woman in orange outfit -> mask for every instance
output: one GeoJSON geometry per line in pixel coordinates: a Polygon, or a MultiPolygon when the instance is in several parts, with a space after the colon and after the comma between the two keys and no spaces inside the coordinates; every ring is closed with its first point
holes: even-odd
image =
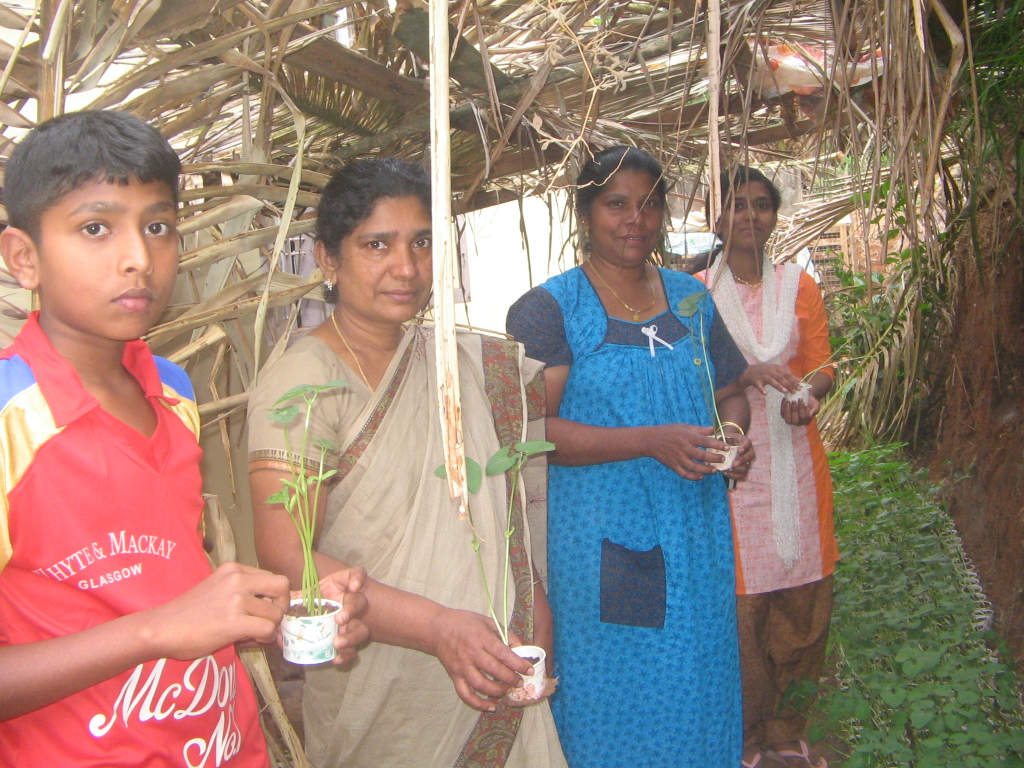
{"type": "Polygon", "coordinates": [[[806,679],[816,684],[822,672],[832,605],[832,576],[838,555],[832,520],[833,505],[830,473],[815,417],[833,382],[827,321],[821,293],[814,280],[795,263],[773,265],[764,248],[776,224],[781,194],[760,171],[742,166],[722,176],[723,211],[715,230],[725,246],[718,262],[704,274],[723,319],[750,365],[740,379],[751,406],[750,435],[757,457],[748,475],[730,494],[736,549],[739,628],[744,717],[744,766],[782,765],[794,768],[825,768],[828,762],[810,750],[805,740],[806,718],[782,700],[789,683],[806,679]],[[784,396],[798,393],[803,379],[810,387],[805,401],[789,402],[784,396]]]}

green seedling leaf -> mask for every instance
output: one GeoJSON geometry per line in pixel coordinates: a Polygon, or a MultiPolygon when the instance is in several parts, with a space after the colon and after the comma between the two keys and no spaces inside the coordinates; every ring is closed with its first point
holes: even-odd
{"type": "MultiPolygon", "coordinates": [[[[478,462],[469,457],[466,457],[467,487],[469,492],[475,494],[479,489],[482,482],[483,472],[478,462]]],[[[447,478],[446,466],[442,464],[435,469],[433,474],[440,478],[447,478]]]]}
{"type": "Polygon", "coordinates": [[[979,704],[981,701],[981,695],[976,690],[964,689],[958,692],[958,703],[963,705],[972,706],[979,704]]]}
{"type": "Polygon", "coordinates": [[[275,409],[269,411],[269,416],[270,420],[284,424],[288,424],[299,415],[300,411],[299,406],[293,405],[275,409]]]}
{"type": "Polygon", "coordinates": [[[307,384],[303,384],[292,388],[284,393],[274,404],[277,405],[299,397],[305,397],[306,395],[313,394],[317,391],[317,385],[307,384]]]}
{"type": "Polygon", "coordinates": [[[929,651],[927,652],[922,652],[918,658],[920,664],[924,670],[934,669],[940,662],[942,655],[942,651],[929,651]]]}
{"type": "Polygon", "coordinates": [[[486,466],[486,475],[491,476],[503,473],[513,467],[516,462],[516,458],[511,455],[511,446],[502,446],[489,459],[486,466]]]}
{"type": "Polygon", "coordinates": [[[332,452],[337,450],[337,445],[333,441],[326,439],[319,439],[315,441],[315,445],[319,448],[323,450],[328,452],[332,452]]]}
{"type": "Polygon", "coordinates": [[[306,385],[308,389],[308,393],[320,393],[348,386],[347,382],[343,380],[336,380],[320,385],[306,385]]]}
{"type": "Polygon", "coordinates": [[[915,657],[919,654],[919,650],[912,646],[903,646],[897,653],[894,658],[897,663],[901,663],[915,657]]]}
{"type": "Polygon", "coordinates": [[[467,486],[469,493],[473,494],[477,493],[481,485],[483,476],[483,471],[479,463],[467,456],[466,458],[467,486]]]}
{"type": "Polygon", "coordinates": [[[812,724],[808,732],[808,739],[811,743],[815,743],[823,739],[828,735],[827,730],[822,723],[817,722],[812,724]]]}
{"type": "Polygon", "coordinates": [[[902,663],[901,668],[904,674],[912,678],[917,677],[923,670],[923,666],[918,659],[910,659],[902,663]]]}
{"type": "Polygon", "coordinates": [[[859,697],[854,701],[853,712],[853,716],[857,719],[866,722],[870,720],[872,712],[870,704],[866,699],[859,697]]]}
{"type": "Polygon", "coordinates": [[[935,715],[934,711],[918,709],[916,710],[912,710],[910,717],[911,724],[917,729],[922,729],[931,722],[935,715]]]}
{"type": "Polygon", "coordinates": [[[677,305],[677,311],[680,316],[687,317],[692,317],[697,311],[701,301],[708,291],[698,291],[682,299],[677,305]]]}
{"type": "Polygon", "coordinates": [[[885,703],[894,708],[898,707],[907,699],[907,690],[904,688],[894,688],[880,691],[880,697],[885,703]]]}
{"type": "Polygon", "coordinates": [[[556,449],[555,444],[547,441],[531,441],[527,442],[521,442],[516,444],[514,449],[521,453],[528,456],[552,451],[556,449]]]}
{"type": "Polygon", "coordinates": [[[287,492],[282,490],[273,494],[266,499],[266,503],[273,504],[284,504],[288,501],[289,495],[287,492]]]}

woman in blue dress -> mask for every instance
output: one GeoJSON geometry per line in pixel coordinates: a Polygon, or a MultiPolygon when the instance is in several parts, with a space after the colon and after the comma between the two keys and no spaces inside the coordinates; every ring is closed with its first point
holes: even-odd
{"type": "Polygon", "coordinates": [[[532,357],[546,363],[548,439],[555,443],[549,485],[549,574],[560,687],[552,702],[563,748],[571,768],[732,768],[740,765],[742,736],[732,539],[725,478],[742,479],[753,456],[745,431],[750,411],[737,378],[747,366],[698,280],[648,263],[663,238],[666,185],[660,165],[647,152],[616,146],[599,153],[585,166],[576,184],[575,201],[587,261],[522,296],[509,311],[508,329],[532,357]],[[705,449],[727,447],[714,437],[715,406],[726,433],[742,446],[731,471],[719,472],[720,456],[705,449]]]}

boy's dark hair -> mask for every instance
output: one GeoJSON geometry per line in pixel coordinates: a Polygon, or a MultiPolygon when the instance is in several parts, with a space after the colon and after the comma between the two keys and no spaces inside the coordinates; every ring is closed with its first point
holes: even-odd
{"type": "MultiPolygon", "coordinates": [[[[774,183],[763,173],[756,168],[740,165],[733,171],[723,171],[720,176],[720,180],[723,200],[728,200],[730,190],[734,187],[744,183],[755,182],[762,182],[768,190],[774,212],[778,212],[781,205],[781,193],[774,183]]],[[[705,210],[710,210],[710,194],[705,201],[705,210]]]]}
{"type": "Polygon", "coordinates": [[[582,169],[577,179],[574,195],[574,205],[577,216],[589,217],[594,199],[603,191],[603,187],[615,173],[621,170],[642,172],[648,174],[655,183],[653,192],[664,206],[667,192],[667,185],[661,164],[646,151],[632,147],[617,145],[598,152],[582,169]]]}
{"type": "Polygon", "coordinates": [[[11,225],[27,232],[34,239],[38,239],[40,221],[43,214],[61,198],[87,183],[99,181],[127,185],[134,179],[141,183],[164,182],[177,203],[180,160],[165,138],[153,127],[128,112],[94,110],[70,113],[53,118],[37,126],[15,147],[6,165],[3,198],[11,225]]]}

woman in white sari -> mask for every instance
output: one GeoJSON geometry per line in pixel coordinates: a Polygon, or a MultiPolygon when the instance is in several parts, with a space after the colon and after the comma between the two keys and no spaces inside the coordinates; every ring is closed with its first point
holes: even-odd
{"type": "MultiPolygon", "coordinates": [[[[267,411],[282,394],[295,385],[345,380],[349,386],[320,396],[314,411],[309,444],[325,438],[339,447],[330,457],[339,469],[320,513],[315,560],[324,574],[346,563],[366,567],[367,623],[372,641],[351,667],[307,670],[303,706],[307,751],[316,766],[415,768],[463,766],[565,766],[547,701],[525,708],[510,708],[501,699],[531,666],[503,644],[487,611],[486,589],[469,528],[434,471],[444,460],[435,400],[433,328],[408,324],[428,302],[431,280],[429,184],[421,167],[387,158],[355,161],[337,173],[324,191],[318,215],[316,252],[329,292],[337,295],[333,315],[263,372],[249,407],[250,476],[260,563],[300,584],[302,562],[297,535],[283,506],[264,502],[288,475],[283,427],[267,419],[267,411]]],[[[542,425],[543,391],[538,369],[514,343],[459,334],[459,357],[466,454],[483,463],[501,446],[525,440],[530,419],[542,425]]],[[[512,644],[533,642],[551,651],[551,609],[534,573],[523,497],[516,499],[508,579],[504,543],[508,490],[504,476],[488,477],[471,500],[487,583],[498,607],[505,601],[511,614],[512,644]]],[[[300,445],[296,422],[289,445],[300,445]]]]}

